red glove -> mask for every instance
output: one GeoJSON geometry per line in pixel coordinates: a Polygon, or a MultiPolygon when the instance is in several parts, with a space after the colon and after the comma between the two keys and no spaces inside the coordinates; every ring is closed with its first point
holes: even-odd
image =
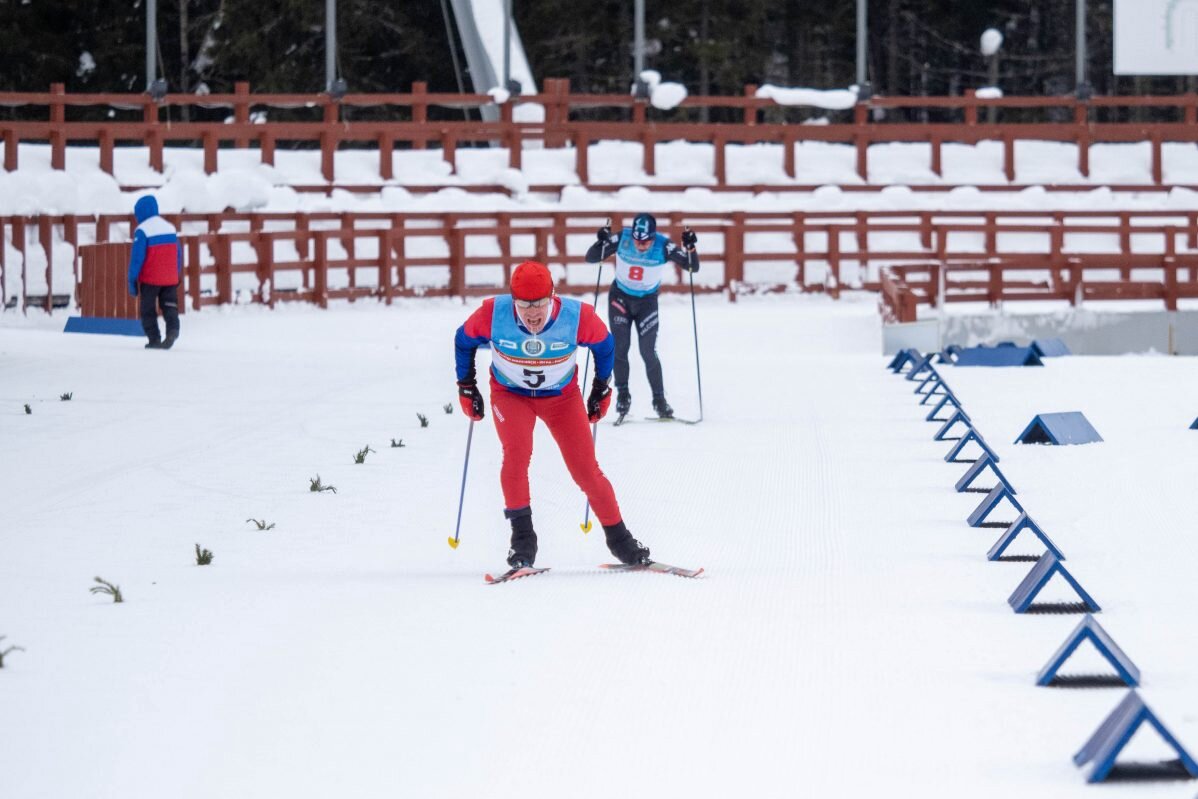
{"type": "Polygon", "coordinates": [[[603,418],[607,412],[611,401],[611,389],[607,382],[599,379],[596,375],[593,382],[592,388],[586,402],[586,408],[589,421],[593,423],[603,418]]]}
{"type": "Polygon", "coordinates": [[[484,417],[484,401],[474,378],[468,378],[457,382],[459,389],[459,401],[464,414],[474,421],[481,421],[484,417]]]}

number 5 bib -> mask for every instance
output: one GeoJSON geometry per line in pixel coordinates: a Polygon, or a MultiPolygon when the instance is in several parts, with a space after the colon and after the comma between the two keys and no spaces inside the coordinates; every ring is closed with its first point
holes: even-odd
{"type": "Polygon", "coordinates": [[[539,392],[557,392],[573,378],[581,304],[576,300],[562,297],[558,315],[539,335],[533,336],[523,330],[516,320],[513,300],[509,294],[495,298],[491,328],[492,370],[497,380],[504,386],[535,394],[539,392]]]}

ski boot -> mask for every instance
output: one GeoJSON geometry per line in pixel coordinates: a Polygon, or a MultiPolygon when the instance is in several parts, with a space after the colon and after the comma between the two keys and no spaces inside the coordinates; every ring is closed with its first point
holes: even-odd
{"type": "Polygon", "coordinates": [[[616,410],[617,415],[623,417],[629,412],[631,405],[631,396],[629,392],[626,388],[618,388],[616,410]]]}
{"type": "Polygon", "coordinates": [[[623,520],[614,525],[604,527],[607,545],[610,551],[621,563],[629,565],[647,565],[651,563],[650,550],[634,538],[627,529],[623,520]]]}
{"type": "Polygon", "coordinates": [[[530,506],[512,511],[504,510],[505,515],[510,521],[512,530],[511,543],[506,562],[513,568],[532,567],[537,553],[537,537],[533,527],[530,506]]]}
{"type": "Polygon", "coordinates": [[[674,411],[663,396],[654,398],[652,402],[653,408],[658,415],[659,419],[674,419],[674,411]]]}

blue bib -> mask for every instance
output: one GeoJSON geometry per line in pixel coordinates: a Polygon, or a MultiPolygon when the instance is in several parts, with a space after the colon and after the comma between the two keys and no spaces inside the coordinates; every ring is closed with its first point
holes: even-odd
{"type": "Polygon", "coordinates": [[[491,329],[492,371],[498,382],[505,386],[533,396],[542,393],[557,394],[573,378],[581,304],[578,300],[562,298],[558,314],[539,335],[533,335],[524,330],[516,319],[513,298],[509,295],[502,295],[495,298],[491,329]]]}
{"type": "Polygon", "coordinates": [[[668,263],[666,252],[667,237],[660,233],[656,234],[651,247],[643,253],[637,249],[633,241],[630,229],[625,228],[621,234],[616,254],[616,283],[623,292],[635,296],[645,296],[658,290],[668,263]]]}

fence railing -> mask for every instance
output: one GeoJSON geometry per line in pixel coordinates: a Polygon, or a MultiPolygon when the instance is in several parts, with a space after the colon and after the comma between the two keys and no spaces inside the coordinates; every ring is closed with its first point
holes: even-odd
{"type": "Polygon", "coordinates": [[[496,107],[489,95],[428,93],[425,83],[415,83],[411,92],[390,94],[350,94],[338,100],[328,95],[251,94],[247,83],[239,83],[231,95],[167,95],[159,102],[144,94],[67,94],[61,83],[42,93],[0,93],[0,105],[45,108],[43,121],[0,120],[5,170],[17,170],[21,142],[49,142],[52,168],[65,169],[67,141],[98,146],[100,168],[112,174],[114,149],[120,144],[136,142],[148,148],[150,167],[161,172],[168,143],[200,144],[206,173],[216,172],[221,147],[258,148],[263,163],[273,164],[277,147],[300,145],[320,148],[322,178],[335,182],[335,154],[344,145],[370,146],[377,151],[379,178],[395,179],[395,148],[423,149],[436,145],[455,172],[459,146],[494,142],[506,148],[509,167],[520,168],[526,142],[549,148],[572,147],[575,171],[581,183],[590,184],[589,145],[601,141],[639,142],[644,173],[656,175],[656,144],[672,141],[702,142],[713,146],[713,181],[718,188],[728,185],[727,148],[730,144],[780,144],[782,175],[796,177],[797,143],[832,142],[854,146],[857,176],[869,181],[869,146],[888,142],[920,142],[929,145],[929,169],[941,176],[943,144],[1001,141],[1004,176],[1016,180],[1016,142],[1036,140],[1075,143],[1078,169],[1082,176],[1090,176],[1090,145],[1109,142],[1147,142],[1150,146],[1152,184],[1164,183],[1163,143],[1198,143],[1198,93],[1169,96],[1095,97],[1083,102],[1074,96],[979,98],[972,90],[959,97],[871,97],[852,106],[851,121],[816,125],[761,122],[764,110],[780,108],[772,99],[757,97],[752,85],[739,97],[687,97],[676,112],[653,111],[642,97],[571,93],[567,80],[547,79],[540,94],[517,97],[496,107]],[[1099,109],[1134,109],[1149,107],[1173,109],[1177,122],[1096,122],[1092,118],[1099,109]],[[991,109],[1046,110],[1069,119],[1003,123],[980,120],[979,111],[991,109]],[[429,107],[482,107],[495,106],[498,121],[429,120],[429,107]],[[898,122],[875,118],[877,111],[919,109],[960,114],[959,122],[898,122]],[[172,109],[192,106],[231,108],[228,122],[187,122],[161,118],[172,109]],[[68,120],[68,108],[97,107],[141,111],[139,121],[68,120]],[[319,121],[254,121],[253,108],[312,108],[319,121]],[[675,120],[694,108],[721,108],[740,116],[736,122],[709,123],[675,120]],[[609,107],[626,113],[628,119],[613,121],[572,120],[583,108],[609,107]],[[544,121],[518,121],[513,109],[525,103],[544,108],[544,121]],[[389,119],[350,120],[346,109],[368,109],[389,119]]]}
{"type": "MultiPolygon", "coordinates": [[[[1076,302],[1088,299],[1155,298],[1171,309],[1198,290],[1198,211],[991,211],[863,211],[859,212],[723,213],[660,214],[659,229],[677,240],[685,224],[697,231],[703,267],[695,280],[700,290],[738,292],[787,290],[824,291],[836,296],[845,288],[881,289],[894,317],[910,317],[910,303],[979,300],[991,303],[1036,298],[1076,302]],[[928,269],[944,267],[932,280],[928,269]]],[[[187,276],[186,294],[194,308],[223,303],[301,300],[326,305],[330,300],[375,297],[387,302],[401,296],[472,295],[504,290],[512,267],[530,257],[554,266],[562,292],[585,293],[593,290],[597,269],[581,258],[607,215],[616,227],[631,221],[627,211],[590,210],[586,212],[286,214],[168,214],[183,234],[187,276]]],[[[126,217],[74,217],[0,218],[0,281],[6,305],[51,308],[53,295],[79,291],[78,252],[83,245],[128,239],[133,220],[126,217]],[[21,257],[18,263],[2,255],[11,248],[21,257]]],[[[683,289],[682,274],[669,274],[665,291],[683,289]]]]}

